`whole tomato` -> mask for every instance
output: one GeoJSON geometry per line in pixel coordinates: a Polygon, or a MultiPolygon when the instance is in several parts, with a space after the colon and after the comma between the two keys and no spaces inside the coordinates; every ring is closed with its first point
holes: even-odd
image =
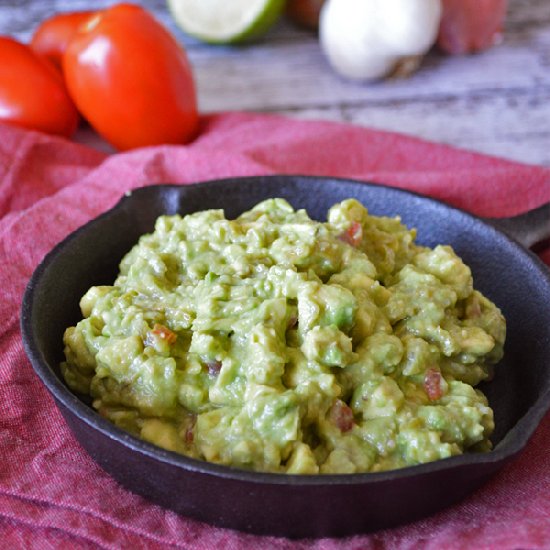
{"type": "Polygon", "coordinates": [[[49,58],[56,66],[61,67],[62,61],[62,57],[70,41],[75,34],[80,26],[87,22],[95,12],[93,11],[84,11],[80,12],[69,12],[56,15],[44,21],[38,26],[33,35],[31,41],[31,48],[36,52],[49,58]]]}
{"type": "Polygon", "coordinates": [[[198,125],[197,103],[193,77],[185,52],[169,32],[145,10],[132,4],[119,4],[98,13],[79,29],[67,48],[63,60],[63,69],[69,91],[79,110],[100,135],[118,149],[125,150],[143,146],[170,143],[186,143],[195,136],[198,125]]]}
{"type": "Polygon", "coordinates": [[[437,43],[438,47],[448,54],[463,54],[481,51],[490,47],[500,39],[503,25],[505,19],[507,4],[507,0],[442,0],[443,11],[437,43]]]}
{"type": "Polygon", "coordinates": [[[307,28],[314,29],[318,29],[320,12],[325,0],[288,0],[286,6],[286,15],[292,20],[302,26],[307,28]]]}
{"type": "Polygon", "coordinates": [[[78,113],[68,94],[59,71],[46,59],[39,56],[27,46],[7,37],[0,37],[0,121],[31,129],[69,137],[75,132],[78,122],[78,113]]]}

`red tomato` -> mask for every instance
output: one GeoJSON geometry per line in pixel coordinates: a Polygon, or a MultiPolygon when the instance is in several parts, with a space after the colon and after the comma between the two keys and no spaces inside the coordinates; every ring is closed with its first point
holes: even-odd
{"type": "Polygon", "coordinates": [[[170,345],[174,344],[177,339],[177,334],[175,333],[165,326],[161,324],[155,323],[152,331],[153,335],[157,336],[166,341],[170,345]]]}
{"type": "Polygon", "coordinates": [[[462,54],[475,52],[489,48],[499,40],[506,12],[507,0],[443,0],[443,12],[437,44],[444,51],[451,54],[462,54]]]}
{"type": "Polygon", "coordinates": [[[441,385],[442,377],[440,371],[434,368],[427,369],[424,379],[424,389],[427,394],[430,401],[435,401],[440,399],[443,395],[443,389],[441,385]]]}
{"type": "Polygon", "coordinates": [[[106,140],[119,149],[124,150],[144,146],[171,143],[186,143],[196,135],[198,120],[195,88],[190,66],[184,51],[169,32],[142,8],[129,4],[119,4],[98,13],[79,29],[66,50],[63,62],[64,73],[69,91],[81,113],[106,140]]]}
{"type": "Polygon", "coordinates": [[[39,25],[31,39],[31,48],[36,52],[49,58],[56,66],[61,67],[63,55],[70,41],[77,31],[79,27],[88,21],[95,12],[91,11],[84,11],[80,12],[72,12],[59,14],[47,19],[39,25]]]}
{"type": "Polygon", "coordinates": [[[52,63],[36,54],[27,46],[7,37],[0,37],[0,121],[31,129],[69,137],[75,132],[78,122],[78,114],[66,90],[61,76],[52,63]]]}
{"type": "Polygon", "coordinates": [[[345,432],[349,431],[353,428],[353,424],[354,418],[352,409],[344,402],[338,399],[332,406],[329,411],[329,417],[332,423],[336,425],[341,432],[345,432]]]}
{"type": "Polygon", "coordinates": [[[348,229],[344,233],[339,236],[339,239],[348,244],[355,247],[359,246],[361,244],[363,237],[363,230],[362,226],[360,222],[354,221],[348,229]]]}
{"type": "Polygon", "coordinates": [[[289,0],[286,5],[286,15],[291,19],[302,26],[312,29],[318,29],[320,12],[325,0],[289,0]]]}

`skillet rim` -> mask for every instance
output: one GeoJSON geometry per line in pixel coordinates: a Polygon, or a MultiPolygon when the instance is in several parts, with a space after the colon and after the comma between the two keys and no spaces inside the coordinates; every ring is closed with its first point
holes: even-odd
{"type": "Polygon", "coordinates": [[[159,447],[131,435],[102,417],[92,408],[86,404],[64,384],[42,356],[32,328],[32,313],[36,290],[40,288],[40,281],[50,266],[68,245],[115,212],[136,200],[136,195],[151,193],[155,195],[167,190],[181,190],[191,187],[210,187],[268,180],[308,180],[327,185],[340,182],[388,190],[399,195],[408,196],[447,211],[453,211],[476,224],[482,224],[496,243],[500,239],[513,248],[515,255],[525,256],[550,288],[550,271],[540,258],[508,234],[491,224],[490,218],[484,218],[420,193],[384,184],[350,178],[293,174],[274,174],[270,175],[228,177],[183,184],[170,183],[147,185],[129,190],[110,208],[87,222],[66,236],[49,251],[35,269],[26,287],[22,301],[20,325],[24,349],[35,372],[56,401],[94,430],[137,453],[185,471],[254,484],[302,486],[340,486],[378,484],[398,479],[418,477],[430,473],[483,464],[494,464],[503,463],[513,458],[523,450],[550,409],[550,384],[513,427],[503,437],[494,449],[486,453],[467,453],[435,461],[388,471],[347,474],[321,474],[313,475],[260,472],[221,465],[188,457],[159,447]]]}

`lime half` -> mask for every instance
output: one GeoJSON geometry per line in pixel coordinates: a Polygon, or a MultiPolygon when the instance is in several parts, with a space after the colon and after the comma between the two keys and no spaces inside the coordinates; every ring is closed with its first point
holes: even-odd
{"type": "Polygon", "coordinates": [[[177,24],[188,34],[206,42],[227,44],[241,42],[254,39],[264,34],[278,18],[284,8],[285,0],[167,0],[168,6],[177,24]]]}

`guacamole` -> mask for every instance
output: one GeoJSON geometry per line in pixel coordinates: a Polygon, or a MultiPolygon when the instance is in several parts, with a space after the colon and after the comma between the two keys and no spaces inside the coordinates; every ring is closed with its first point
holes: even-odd
{"type": "Polygon", "coordinates": [[[491,377],[492,367],[502,357],[506,322],[497,307],[473,287],[471,271],[449,246],[424,247],[415,243],[415,231],[404,226],[399,218],[375,217],[353,198],[332,206],[324,223],[311,220],[305,210],[294,210],[284,199],[267,199],[234,220],[227,220],[222,209],[158,218],[153,234],[144,235],[120,263],[120,274],[112,286],[93,286],[80,301],[83,319],[64,333],[65,361],[60,366],[68,386],[76,392],[89,395],[100,414],[128,432],[166,449],[199,459],[246,469],[293,474],[344,473],[383,471],[436,460],[471,451],[489,451],[494,422],[486,397],[473,386],[491,377]]]}

